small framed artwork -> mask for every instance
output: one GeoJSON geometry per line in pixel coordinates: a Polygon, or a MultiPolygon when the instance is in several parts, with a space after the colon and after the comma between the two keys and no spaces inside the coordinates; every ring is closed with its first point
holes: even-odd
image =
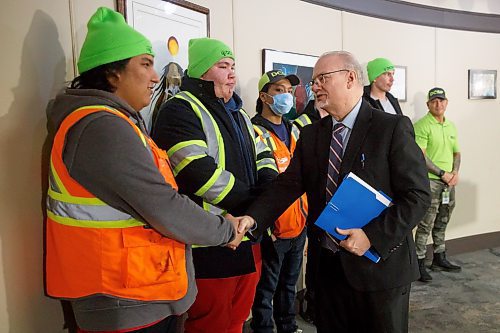
{"type": "Polygon", "coordinates": [[[286,52],[269,49],[262,49],[262,73],[272,70],[281,69],[286,75],[293,74],[298,76],[300,80],[299,85],[295,87],[294,93],[295,99],[294,107],[292,109],[286,116],[288,118],[293,119],[302,113],[310,100],[314,99],[310,84],[312,77],[313,68],[319,57],[315,56],[290,52],[286,52]]]}
{"type": "Polygon", "coordinates": [[[496,90],[497,72],[496,70],[468,70],[468,99],[497,99],[497,94],[496,90]]]}
{"type": "Polygon", "coordinates": [[[140,111],[149,127],[150,126],[159,108],[164,101],[178,92],[184,71],[188,64],[188,43],[191,38],[209,37],[209,9],[183,0],[117,0],[117,10],[124,15],[128,24],[143,34],[151,41],[155,55],[155,69],[161,77],[160,83],[156,85],[151,105],[140,111]]]}
{"type": "Polygon", "coordinates": [[[390,93],[396,97],[400,102],[407,102],[407,66],[394,66],[394,80],[393,85],[390,91],[390,93]]]}

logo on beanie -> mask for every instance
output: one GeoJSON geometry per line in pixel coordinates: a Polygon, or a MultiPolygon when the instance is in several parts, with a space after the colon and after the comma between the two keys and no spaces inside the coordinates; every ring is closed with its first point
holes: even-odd
{"type": "Polygon", "coordinates": [[[232,52],[229,50],[223,50],[222,49],[221,54],[223,57],[227,57],[232,55],[232,52]]]}

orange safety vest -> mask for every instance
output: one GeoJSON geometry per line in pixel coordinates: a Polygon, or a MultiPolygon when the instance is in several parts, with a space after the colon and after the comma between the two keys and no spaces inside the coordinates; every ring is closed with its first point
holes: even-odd
{"type": "Polygon", "coordinates": [[[138,135],[147,149],[151,151],[153,160],[167,183],[177,190],[177,186],[170,167],[166,152],[158,148],[150,138],[144,135],[138,127],[122,113],[106,106],[97,105],[77,109],[65,118],[56,134],[51,152],[49,186],[47,202],[46,245],[46,283],[48,295],[56,298],[73,299],[99,294],[134,300],[149,301],[167,301],[178,300],[186,295],[188,286],[185,256],[186,245],[177,241],[163,236],[143,222],[108,205],[96,197],[70,176],[62,157],[67,132],[76,123],[87,115],[97,112],[109,112],[127,121],[138,135]]]}
{"type": "MultiPolygon", "coordinates": [[[[273,233],[277,238],[293,238],[298,236],[302,231],[306,222],[308,207],[307,198],[305,194],[298,199],[275,221],[273,233]]],[[[272,151],[279,173],[281,173],[285,171],[289,165],[295,149],[299,131],[294,125],[292,128],[290,139],[290,149],[272,132],[259,125],[253,125],[256,132],[269,147],[272,151]]]]}

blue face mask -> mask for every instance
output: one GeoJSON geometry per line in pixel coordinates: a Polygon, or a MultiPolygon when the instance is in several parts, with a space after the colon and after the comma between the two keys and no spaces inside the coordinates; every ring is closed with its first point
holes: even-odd
{"type": "Polygon", "coordinates": [[[272,96],[268,94],[268,95],[272,97],[274,102],[273,104],[268,104],[272,111],[277,115],[281,115],[281,116],[286,114],[290,111],[293,106],[293,103],[294,99],[292,94],[290,93],[281,93],[283,94],[279,94],[272,96]]]}

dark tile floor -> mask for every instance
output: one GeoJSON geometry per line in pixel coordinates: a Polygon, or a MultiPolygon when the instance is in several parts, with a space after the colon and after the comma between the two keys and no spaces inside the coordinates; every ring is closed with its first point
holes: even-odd
{"type": "MultiPolygon", "coordinates": [[[[500,248],[494,248],[448,257],[449,260],[462,266],[462,271],[458,273],[432,272],[433,281],[425,284],[420,282],[413,283],[410,299],[410,312],[409,333],[485,333],[500,332],[500,248]]],[[[298,324],[304,333],[316,333],[315,328],[301,320],[298,315],[298,324]]]]}

